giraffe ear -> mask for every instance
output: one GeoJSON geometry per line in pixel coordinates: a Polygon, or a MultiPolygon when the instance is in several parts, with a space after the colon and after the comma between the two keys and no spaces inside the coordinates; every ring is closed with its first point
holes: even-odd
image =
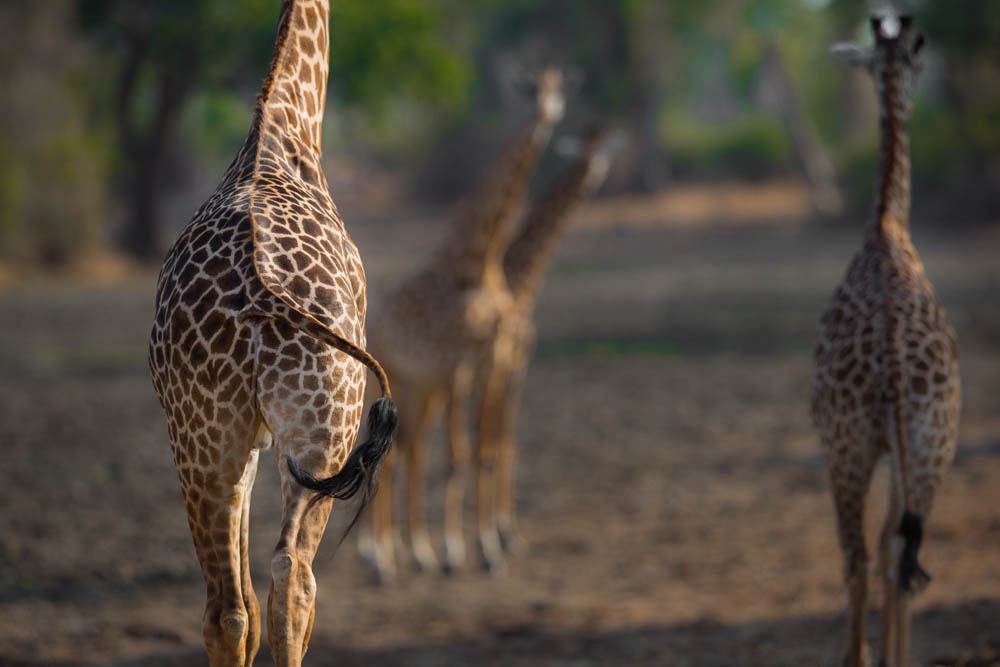
{"type": "Polygon", "coordinates": [[[856,44],[845,42],[840,42],[832,45],[829,50],[831,55],[839,61],[847,65],[868,67],[871,65],[873,57],[873,50],[869,47],[863,47],[856,44]]]}
{"type": "Polygon", "coordinates": [[[911,49],[912,55],[917,56],[921,51],[925,45],[925,36],[923,32],[918,32],[915,37],[913,45],[911,49]]]}

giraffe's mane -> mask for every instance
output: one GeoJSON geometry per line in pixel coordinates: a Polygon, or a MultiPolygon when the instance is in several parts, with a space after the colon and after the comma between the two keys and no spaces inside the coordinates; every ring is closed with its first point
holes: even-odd
{"type": "Polygon", "coordinates": [[[257,97],[253,123],[254,127],[258,127],[263,120],[264,107],[268,101],[274,88],[277,71],[287,43],[291,27],[292,7],[294,0],[283,0],[282,8],[279,17],[279,28],[268,71],[257,97]]]}

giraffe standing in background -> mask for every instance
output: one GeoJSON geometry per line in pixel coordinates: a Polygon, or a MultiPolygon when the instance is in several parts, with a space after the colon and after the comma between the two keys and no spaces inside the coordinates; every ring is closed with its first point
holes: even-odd
{"type": "MultiPolygon", "coordinates": [[[[532,207],[504,258],[504,270],[513,298],[513,306],[504,315],[490,347],[478,381],[477,417],[479,424],[475,461],[477,492],[477,524],[480,544],[498,541],[504,551],[515,552],[518,544],[514,529],[514,502],[517,416],[523,382],[534,346],[536,333],[533,314],[538,295],[556,248],[575,210],[601,186],[607,173],[616,143],[602,128],[588,132],[581,154],[532,207]]],[[[458,470],[463,461],[453,461],[449,469],[458,470]]],[[[460,506],[445,511],[461,512],[460,506]]],[[[460,540],[460,535],[446,538],[460,540]]]]}
{"type": "Polygon", "coordinates": [[[863,247],[855,256],[821,321],[811,409],[827,458],[848,587],[849,664],[854,667],[868,664],[864,627],[868,579],[868,560],[863,529],[864,506],[873,468],[884,453],[891,462],[891,507],[880,540],[880,563],[884,592],[880,662],[888,667],[908,667],[909,626],[908,599],[930,580],[917,561],[923,523],[931,509],[933,496],[953,458],[957,439],[960,393],[956,337],[910,240],[910,167],[906,126],[924,37],[913,33],[911,17],[888,15],[871,19],[876,42],[873,49],[844,44],[834,46],[833,54],[850,63],[865,66],[873,76],[880,99],[880,163],[875,216],[866,230],[863,247]]]}
{"type": "MultiPolygon", "coordinates": [[[[520,208],[530,175],[564,110],[562,71],[548,67],[530,84],[537,104],[532,120],[519,131],[494,164],[475,194],[464,202],[443,245],[429,265],[387,300],[373,327],[371,345],[379,354],[400,398],[398,452],[406,457],[408,537],[416,565],[425,571],[438,565],[428,532],[424,504],[424,471],[429,430],[442,408],[447,405],[447,439],[453,462],[468,458],[467,408],[474,370],[484,348],[492,338],[502,315],[513,306],[501,265],[514,216],[520,208]]],[[[393,578],[395,569],[391,476],[392,456],[386,463],[382,489],[373,502],[370,558],[380,580],[393,578]]],[[[464,542],[445,541],[445,566],[457,569],[464,561],[464,542]]],[[[447,485],[446,497],[460,504],[464,491],[463,481],[452,474],[447,485]]],[[[461,527],[447,526],[447,535],[461,534],[461,527]]],[[[462,520],[450,515],[447,521],[462,520]]]]}
{"type": "Polygon", "coordinates": [[[320,167],[321,130],[328,70],[328,0],[283,0],[272,63],[258,99],[248,137],[217,189],[171,247],[159,277],[149,356],[153,382],[164,410],[195,547],[208,589],[202,632],[212,667],[252,664],[259,645],[260,610],[249,573],[248,538],[250,500],[260,451],[275,443],[281,479],[283,514],[279,539],[271,563],[271,584],[268,602],[268,635],[276,666],[299,666],[311,635],[317,588],[311,565],[333,504],[325,498],[369,494],[380,462],[390,446],[396,416],[385,374],[365,347],[366,283],[360,257],[341,220],[320,167]],[[376,375],[383,395],[369,413],[370,440],[351,450],[362,415],[366,366],[376,375]]]}

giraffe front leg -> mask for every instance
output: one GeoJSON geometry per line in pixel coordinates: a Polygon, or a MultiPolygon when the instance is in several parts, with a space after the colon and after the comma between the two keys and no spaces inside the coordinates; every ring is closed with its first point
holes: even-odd
{"type": "Polygon", "coordinates": [[[469,392],[471,388],[473,372],[468,367],[459,367],[455,372],[448,395],[446,412],[447,420],[448,464],[445,494],[444,517],[444,571],[448,574],[456,572],[464,566],[466,557],[464,527],[464,515],[465,482],[469,467],[470,453],[467,413],[469,392]]]}
{"type": "Polygon", "coordinates": [[[508,398],[507,392],[511,370],[508,358],[505,354],[507,340],[501,337],[494,345],[490,366],[479,395],[479,403],[477,407],[477,419],[475,457],[476,483],[476,512],[478,545],[481,561],[484,567],[493,574],[504,573],[506,565],[500,537],[498,519],[499,483],[498,468],[500,464],[502,440],[506,436],[504,426],[507,420],[508,398]]]}
{"type": "Polygon", "coordinates": [[[433,391],[411,396],[411,402],[405,409],[399,420],[400,442],[405,444],[400,448],[406,453],[407,501],[408,536],[414,565],[421,571],[432,571],[438,568],[438,561],[431,542],[427,525],[425,502],[427,489],[425,479],[426,455],[430,428],[439,413],[440,407],[440,392],[433,391]]]}
{"type": "Polygon", "coordinates": [[[501,431],[497,437],[498,447],[498,457],[496,477],[496,522],[502,550],[509,554],[518,554],[524,550],[524,543],[517,533],[515,524],[516,465],[517,459],[517,426],[523,377],[523,368],[511,373],[508,390],[503,400],[498,407],[497,423],[501,431]]]}
{"type": "Polygon", "coordinates": [[[393,513],[393,504],[396,460],[399,454],[397,445],[386,457],[383,463],[379,487],[371,503],[368,522],[370,533],[370,556],[367,560],[377,585],[385,584],[395,579],[397,573],[396,566],[396,546],[394,534],[395,528],[393,513]]]}
{"type": "Polygon", "coordinates": [[[501,547],[505,553],[516,555],[521,553],[525,550],[524,542],[516,530],[515,521],[516,461],[517,457],[516,444],[512,436],[503,440],[499,450],[496,479],[497,487],[497,527],[501,547]]]}

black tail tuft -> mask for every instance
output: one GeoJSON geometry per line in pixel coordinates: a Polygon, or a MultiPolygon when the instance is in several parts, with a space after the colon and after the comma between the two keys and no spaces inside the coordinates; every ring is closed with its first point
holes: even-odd
{"type": "Polygon", "coordinates": [[[319,479],[300,469],[290,458],[286,459],[289,471],[298,483],[304,487],[319,492],[311,501],[310,505],[325,497],[340,499],[350,499],[361,493],[356,514],[345,531],[345,537],[356,523],[376,490],[379,470],[382,462],[390,450],[397,420],[396,406],[390,398],[382,397],[375,401],[371,407],[368,415],[369,439],[353,449],[342,469],[332,477],[319,479]]]}
{"type": "Polygon", "coordinates": [[[917,558],[918,552],[922,539],[922,517],[907,511],[903,514],[898,533],[903,537],[905,542],[899,565],[899,577],[900,591],[908,593],[916,593],[923,589],[929,582],[931,577],[920,565],[917,558]]]}

